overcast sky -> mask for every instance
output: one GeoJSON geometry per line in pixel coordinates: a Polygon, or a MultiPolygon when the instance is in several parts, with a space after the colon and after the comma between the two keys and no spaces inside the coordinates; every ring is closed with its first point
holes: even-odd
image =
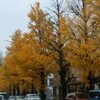
{"type": "Polygon", "coordinates": [[[22,30],[23,32],[27,32],[28,30],[27,26],[28,24],[29,18],[28,20],[27,14],[30,10],[30,5],[32,5],[37,1],[39,1],[41,5],[42,8],[45,9],[47,9],[45,8],[49,5],[49,1],[51,0],[0,0],[0,35],[1,33],[0,40],[0,50],[3,54],[4,57],[6,51],[6,47],[9,45],[10,37],[12,34],[13,33],[18,29],[22,30]]]}

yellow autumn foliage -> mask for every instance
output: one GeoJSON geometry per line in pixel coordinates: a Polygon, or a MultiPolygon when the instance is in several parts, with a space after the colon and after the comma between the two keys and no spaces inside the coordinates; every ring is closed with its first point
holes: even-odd
{"type": "Polygon", "coordinates": [[[69,50],[68,57],[65,58],[70,62],[70,63],[72,67],[72,69],[73,67],[76,73],[77,71],[77,78],[78,76],[80,80],[87,85],[89,85],[88,82],[89,84],[88,76],[91,71],[94,76],[95,77],[100,75],[99,73],[100,69],[100,34],[100,13],[99,15],[100,9],[100,2],[97,0],[82,0],[82,3],[78,2],[80,5],[77,4],[73,6],[72,4],[73,9],[72,10],[75,15],[73,19],[74,20],[70,19],[70,23],[72,30],[74,38],[73,39],[69,41],[68,46],[68,50],[67,48],[68,52],[69,50]],[[77,9],[78,7],[82,9],[77,9]]]}

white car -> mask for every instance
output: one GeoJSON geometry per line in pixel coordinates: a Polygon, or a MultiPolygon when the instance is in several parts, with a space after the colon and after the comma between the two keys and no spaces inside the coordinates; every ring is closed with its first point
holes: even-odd
{"type": "Polygon", "coordinates": [[[24,96],[20,95],[18,96],[16,96],[16,100],[24,100],[25,99],[24,96]]]}
{"type": "Polygon", "coordinates": [[[40,100],[40,97],[36,94],[27,94],[25,98],[25,100],[40,100]]]}
{"type": "Polygon", "coordinates": [[[15,100],[15,96],[9,96],[9,100],[15,100]]]}

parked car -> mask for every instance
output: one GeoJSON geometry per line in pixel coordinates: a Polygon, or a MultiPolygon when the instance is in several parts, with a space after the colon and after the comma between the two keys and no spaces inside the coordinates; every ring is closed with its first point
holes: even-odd
{"type": "Polygon", "coordinates": [[[88,96],[88,100],[100,100],[100,90],[90,90],[88,96]]]}
{"type": "Polygon", "coordinates": [[[0,95],[0,100],[5,100],[4,96],[2,95],[0,95]]]}
{"type": "Polygon", "coordinates": [[[40,97],[36,94],[27,94],[25,98],[25,100],[40,100],[40,97]]]}
{"type": "Polygon", "coordinates": [[[83,92],[74,92],[72,93],[68,93],[67,97],[66,95],[66,100],[88,100],[88,94],[83,92]]]}
{"type": "Polygon", "coordinates": [[[15,100],[15,96],[9,96],[9,100],[15,100]]]}
{"type": "Polygon", "coordinates": [[[7,93],[5,92],[1,92],[0,90],[0,100],[8,100],[9,97],[7,93]]]}
{"type": "Polygon", "coordinates": [[[18,96],[16,96],[16,100],[24,100],[26,98],[24,96],[20,95],[18,96]]]}

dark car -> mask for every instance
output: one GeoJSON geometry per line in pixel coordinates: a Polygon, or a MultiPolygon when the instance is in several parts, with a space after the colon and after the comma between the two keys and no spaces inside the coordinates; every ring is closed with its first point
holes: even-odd
{"type": "Polygon", "coordinates": [[[88,96],[88,100],[100,100],[100,90],[90,90],[88,96]]]}
{"type": "Polygon", "coordinates": [[[83,92],[74,92],[72,93],[68,93],[67,97],[66,95],[66,100],[88,100],[88,94],[83,92]]]}

